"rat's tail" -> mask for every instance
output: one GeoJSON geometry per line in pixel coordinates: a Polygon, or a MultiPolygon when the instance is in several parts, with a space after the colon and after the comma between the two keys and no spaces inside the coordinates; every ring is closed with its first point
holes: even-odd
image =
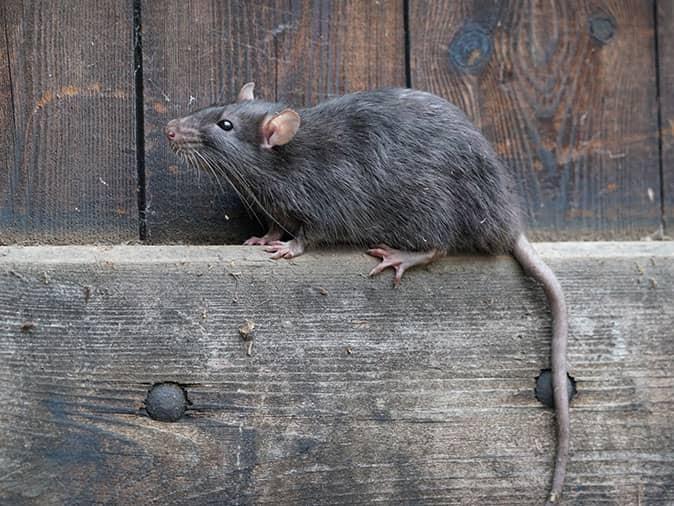
{"type": "Polygon", "coordinates": [[[567,308],[561,287],[554,273],[542,260],[522,233],[516,241],[512,254],[528,275],[541,283],[551,309],[553,324],[553,332],[551,344],[551,364],[553,393],[557,422],[557,451],[553,477],[552,486],[547,504],[557,503],[560,498],[565,476],[569,450],[569,399],[567,389],[567,366],[566,359],[568,324],[567,308]]]}

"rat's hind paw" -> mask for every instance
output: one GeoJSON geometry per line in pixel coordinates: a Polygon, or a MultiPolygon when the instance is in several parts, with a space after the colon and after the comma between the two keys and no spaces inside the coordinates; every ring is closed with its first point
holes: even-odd
{"type": "Polygon", "coordinates": [[[394,285],[399,285],[405,271],[410,268],[417,265],[424,265],[430,263],[443,255],[436,248],[427,252],[416,252],[404,251],[393,249],[385,245],[379,245],[374,248],[367,250],[368,254],[382,259],[380,263],[373,268],[369,274],[371,276],[378,274],[388,267],[393,268],[395,272],[394,285]]]}

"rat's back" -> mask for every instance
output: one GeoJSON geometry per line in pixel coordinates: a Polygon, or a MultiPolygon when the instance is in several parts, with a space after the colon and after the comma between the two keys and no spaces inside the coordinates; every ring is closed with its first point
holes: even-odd
{"type": "Polygon", "coordinates": [[[417,251],[435,248],[452,251],[476,251],[498,253],[509,251],[521,230],[520,215],[511,178],[484,137],[457,107],[440,97],[417,90],[393,88],[353,93],[332,99],[300,111],[302,125],[293,141],[286,147],[298,166],[304,165],[308,176],[304,182],[308,194],[324,201],[314,214],[301,217],[318,242],[385,243],[397,248],[417,251]],[[311,167],[316,159],[321,160],[321,167],[311,167]]]}

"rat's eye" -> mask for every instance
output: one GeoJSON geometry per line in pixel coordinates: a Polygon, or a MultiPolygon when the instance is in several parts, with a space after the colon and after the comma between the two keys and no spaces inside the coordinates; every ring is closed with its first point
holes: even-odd
{"type": "Polygon", "coordinates": [[[233,125],[231,121],[227,120],[222,120],[216,123],[222,129],[226,131],[229,131],[233,129],[233,125]]]}

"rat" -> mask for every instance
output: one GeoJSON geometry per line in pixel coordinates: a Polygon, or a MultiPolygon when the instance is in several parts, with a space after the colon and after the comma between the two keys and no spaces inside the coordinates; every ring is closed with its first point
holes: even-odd
{"type": "Polygon", "coordinates": [[[510,253],[528,274],[542,285],[552,312],[553,332],[551,347],[552,386],[557,422],[557,449],[549,504],[560,501],[569,451],[569,405],[566,358],[568,319],[564,295],[555,275],[525,237],[522,214],[512,178],[487,140],[459,108],[437,95],[412,89],[394,88],[350,93],[304,109],[294,109],[284,104],[255,99],[254,82],[243,85],[234,104],[210,106],[169,122],[165,129],[172,150],[189,164],[210,173],[219,182],[224,178],[254,215],[261,213],[270,226],[264,236],[247,239],[245,245],[263,245],[274,259],[296,257],[309,248],[343,243],[367,248],[367,253],[380,259],[369,275],[393,268],[395,285],[400,283],[404,272],[412,267],[428,264],[452,252],[473,252],[493,255],[510,253]]]}

